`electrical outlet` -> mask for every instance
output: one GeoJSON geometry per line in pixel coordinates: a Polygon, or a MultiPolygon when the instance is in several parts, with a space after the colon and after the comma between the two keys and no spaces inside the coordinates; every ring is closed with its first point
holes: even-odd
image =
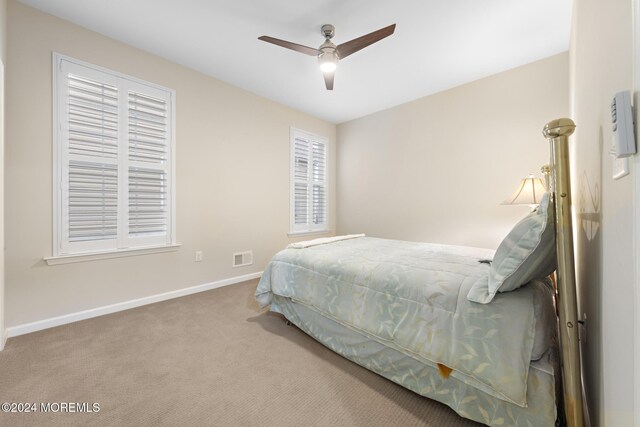
{"type": "Polygon", "coordinates": [[[201,251],[195,251],[195,262],[201,262],[203,259],[203,252],[201,251]]]}

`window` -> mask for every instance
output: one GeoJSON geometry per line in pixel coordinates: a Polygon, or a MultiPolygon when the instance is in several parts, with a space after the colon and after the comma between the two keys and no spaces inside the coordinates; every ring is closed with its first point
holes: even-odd
{"type": "Polygon", "coordinates": [[[327,139],[296,129],[291,129],[291,136],[291,220],[290,230],[291,234],[328,231],[327,184],[327,139]]]}
{"type": "Polygon", "coordinates": [[[120,251],[166,245],[175,243],[173,164],[174,140],[174,91],[54,53],[54,235],[54,256],[120,251]]]}

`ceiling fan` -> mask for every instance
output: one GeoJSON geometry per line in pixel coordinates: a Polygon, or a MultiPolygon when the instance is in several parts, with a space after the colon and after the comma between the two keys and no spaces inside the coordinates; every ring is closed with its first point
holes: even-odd
{"type": "Polygon", "coordinates": [[[333,90],[334,78],[337,62],[356,52],[393,34],[395,29],[396,23],[339,45],[336,45],[330,41],[335,36],[335,29],[333,25],[326,24],[321,27],[321,33],[325,38],[325,42],[320,45],[317,49],[275,38],[267,36],[262,36],[257,39],[312,56],[317,56],[324,78],[327,90],[333,90]]]}

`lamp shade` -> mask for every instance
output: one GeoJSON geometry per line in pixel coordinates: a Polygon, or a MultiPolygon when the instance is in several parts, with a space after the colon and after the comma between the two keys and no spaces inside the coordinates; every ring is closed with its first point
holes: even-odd
{"type": "Polygon", "coordinates": [[[529,176],[521,180],[516,190],[508,199],[503,202],[503,204],[514,205],[528,205],[534,207],[538,205],[543,195],[547,190],[541,178],[536,178],[532,175],[529,176]]]}

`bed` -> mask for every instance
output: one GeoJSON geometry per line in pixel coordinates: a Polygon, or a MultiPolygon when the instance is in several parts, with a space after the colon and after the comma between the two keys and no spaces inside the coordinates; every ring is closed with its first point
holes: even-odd
{"type": "Polygon", "coordinates": [[[575,289],[572,259],[570,215],[570,193],[568,183],[568,164],[559,165],[566,153],[556,152],[573,130],[567,118],[547,124],[545,134],[552,142],[552,192],[546,194],[537,210],[518,223],[496,250],[379,239],[362,235],[339,236],[294,244],[276,255],[264,271],[255,295],[260,306],[282,314],[286,319],[335,352],[421,395],[445,403],[462,416],[488,425],[531,426],[552,426],[564,418],[569,425],[581,425],[581,400],[575,396],[576,359],[571,350],[577,348],[577,315],[565,306],[573,301],[575,312],[575,289]],[[558,288],[554,288],[548,276],[557,266],[558,288]],[[555,295],[563,295],[558,305],[560,329],[554,303],[555,295]],[[558,402],[564,400],[564,416],[558,416],[558,402]]]}

